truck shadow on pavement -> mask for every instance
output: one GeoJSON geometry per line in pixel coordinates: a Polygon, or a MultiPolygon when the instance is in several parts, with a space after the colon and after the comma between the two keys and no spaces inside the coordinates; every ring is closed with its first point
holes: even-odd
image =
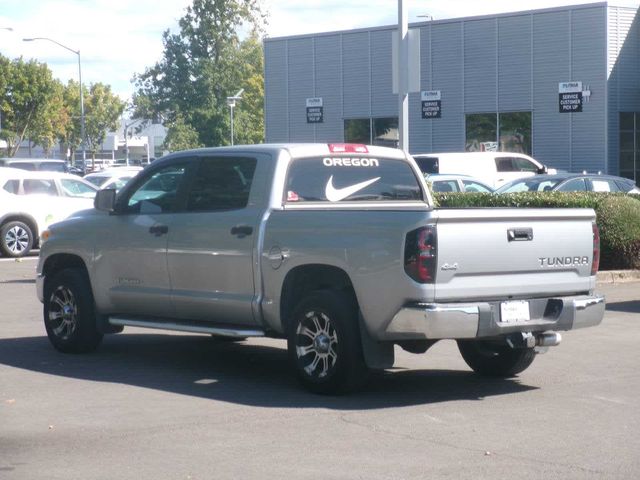
{"type": "Polygon", "coordinates": [[[632,301],[626,301],[610,303],[606,303],[606,311],[613,311],[627,313],[640,313],[640,300],[636,300],[632,301]]]}
{"type": "Polygon", "coordinates": [[[389,408],[461,400],[481,400],[487,397],[512,394],[539,388],[525,385],[516,379],[509,380],[480,378],[469,371],[437,370],[394,370],[374,375],[362,391],[343,396],[319,396],[304,391],[297,383],[288,365],[286,348],[255,344],[250,341],[239,343],[224,343],[211,338],[182,335],[135,334],[122,334],[108,337],[95,353],[82,355],[67,355],[55,351],[46,337],[0,339],[0,363],[8,366],[51,375],[97,382],[110,382],[233,403],[261,407],[315,408],[321,407],[339,410],[360,410],[389,408]]]}

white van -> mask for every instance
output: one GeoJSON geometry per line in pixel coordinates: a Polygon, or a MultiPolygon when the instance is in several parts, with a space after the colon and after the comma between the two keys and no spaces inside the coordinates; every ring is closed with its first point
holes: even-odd
{"type": "Polygon", "coordinates": [[[424,174],[462,174],[471,176],[483,181],[491,186],[496,188],[509,181],[541,173],[555,173],[555,169],[550,169],[536,160],[524,154],[505,152],[452,152],[445,153],[414,154],[413,157],[424,174]]]}

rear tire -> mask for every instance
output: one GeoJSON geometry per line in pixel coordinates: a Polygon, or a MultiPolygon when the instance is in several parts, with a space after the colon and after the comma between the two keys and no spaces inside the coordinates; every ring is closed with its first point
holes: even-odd
{"type": "Polygon", "coordinates": [[[294,310],[288,336],[288,348],[290,360],[299,380],[305,388],[315,393],[326,394],[338,394],[352,391],[362,386],[367,380],[368,372],[363,355],[359,327],[357,306],[351,297],[341,292],[328,290],[314,292],[302,299],[294,310]]]}
{"type": "Polygon", "coordinates": [[[0,227],[0,249],[5,256],[16,258],[24,256],[28,254],[32,248],[34,243],[34,237],[31,228],[23,222],[19,221],[11,221],[0,227]]]}
{"type": "Polygon", "coordinates": [[[50,341],[57,350],[66,353],[84,353],[94,351],[102,341],[103,336],[97,328],[94,301],[89,281],[85,272],[76,268],[62,270],[54,275],[45,285],[43,312],[45,327],[50,341]]]}
{"type": "Polygon", "coordinates": [[[463,358],[469,367],[477,373],[482,375],[494,377],[512,377],[522,372],[530,366],[535,358],[536,353],[534,348],[523,348],[513,349],[506,345],[497,345],[488,341],[468,340],[458,340],[458,347],[463,358]]]}

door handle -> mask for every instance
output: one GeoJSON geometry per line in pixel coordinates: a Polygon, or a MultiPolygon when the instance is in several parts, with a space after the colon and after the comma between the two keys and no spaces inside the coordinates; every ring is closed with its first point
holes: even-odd
{"type": "Polygon", "coordinates": [[[153,234],[157,237],[161,236],[168,233],[168,226],[166,225],[154,225],[149,228],[149,233],[153,234]]]}
{"type": "Polygon", "coordinates": [[[516,241],[533,241],[533,228],[514,228],[507,230],[507,237],[509,242],[516,241]]]}
{"type": "Polygon", "coordinates": [[[241,238],[245,236],[251,235],[253,231],[253,227],[252,227],[248,225],[237,225],[231,228],[231,233],[232,235],[236,235],[241,238]]]}

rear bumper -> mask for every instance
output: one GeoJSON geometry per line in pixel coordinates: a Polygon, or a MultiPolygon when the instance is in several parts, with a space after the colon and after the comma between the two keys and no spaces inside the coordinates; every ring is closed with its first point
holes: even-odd
{"type": "Polygon", "coordinates": [[[605,308],[605,297],[597,295],[589,296],[575,296],[532,299],[528,300],[531,320],[509,323],[500,322],[500,302],[460,303],[420,303],[408,305],[401,309],[394,317],[387,328],[385,334],[386,339],[394,340],[411,339],[454,339],[494,337],[511,333],[522,332],[563,331],[599,325],[603,319],[605,308]]]}

